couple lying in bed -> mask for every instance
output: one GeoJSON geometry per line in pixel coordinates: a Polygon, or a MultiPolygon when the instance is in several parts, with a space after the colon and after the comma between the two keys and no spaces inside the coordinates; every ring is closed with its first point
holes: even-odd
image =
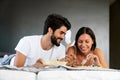
{"type": "Polygon", "coordinates": [[[43,35],[39,35],[29,36],[23,37],[19,42],[15,49],[16,50],[16,54],[12,59],[10,64],[16,66],[16,67],[31,66],[37,67],[37,68],[46,66],[49,65],[45,62],[48,61],[54,61],[54,63],[61,64],[60,62],[63,62],[65,65],[74,67],[77,66],[99,66],[104,68],[108,68],[108,66],[105,60],[103,52],[98,48],[96,48],[96,40],[94,32],[88,27],[83,27],[79,29],[76,35],[75,39],[75,43],[74,45],[69,47],[66,51],[64,46],[61,43],[61,42],[64,38],[67,31],[68,30],[71,28],[71,25],[69,21],[64,17],[60,15],[56,14],[52,14],[48,16],[45,22],[43,35]]]}
{"type": "MultiPolygon", "coordinates": [[[[98,48],[96,48],[96,41],[95,36],[93,32],[90,28],[86,27],[83,27],[79,29],[77,33],[75,38],[75,42],[74,46],[69,47],[67,50],[65,58],[58,60],[61,62],[63,62],[63,64],[56,62],[58,61],[54,61],[52,62],[58,64],[65,65],[74,67],[79,66],[89,66],[93,67],[96,66],[106,68],[108,68],[108,66],[105,60],[103,52],[98,48]]],[[[34,64],[34,66],[38,66],[37,65],[40,61],[42,64],[42,61],[44,64],[44,61],[41,60],[43,59],[39,59],[38,62],[38,63],[34,64]]],[[[44,66],[46,66],[45,64],[44,66]]],[[[47,62],[46,63],[47,65],[47,62]]]]}

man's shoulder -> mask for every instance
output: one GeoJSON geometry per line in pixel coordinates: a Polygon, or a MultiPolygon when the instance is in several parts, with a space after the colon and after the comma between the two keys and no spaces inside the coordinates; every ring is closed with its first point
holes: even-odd
{"type": "Polygon", "coordinates": [[[41,35],[31,35],[27,36],[22,37],[24,38],[35,38],[43,36],[41,35]]]}
{"type": "Polygon", "coordinates": [[[29,36],[25,36],[20,39],[32,39],[39,38],[43,35],[31,35],[29,36]]]}
{"type": "Polygon", "coordinates": [[[43,36],[41,35],[32,35],[28,36],[25,36],[20,39],[20,41],[24,41],[22,42],[27,41],[32,41],[41,40],[39,39],[43,36]]]}

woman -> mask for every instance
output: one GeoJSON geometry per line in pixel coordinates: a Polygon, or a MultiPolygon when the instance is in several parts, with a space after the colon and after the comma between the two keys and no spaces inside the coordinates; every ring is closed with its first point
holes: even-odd
{"type": "Polygon", "coordinates": [[[94,32],[89,28],[87,27],[83,27],[79,29],[76,35],[75,40],[75,45],[68,48],[66,58],[67,63],[68,61],[67,65],[70,66],[97,66],[105,68],[109,68],[106,62],[104,57],[104,53],[98,48],[96,48],[96,40],[94,32]]]}

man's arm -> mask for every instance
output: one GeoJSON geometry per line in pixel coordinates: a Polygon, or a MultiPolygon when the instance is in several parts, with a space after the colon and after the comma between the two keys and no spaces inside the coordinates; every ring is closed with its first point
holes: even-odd
{"type": "Polygon", "coordinates": [[[23,67],[25,63],[26,59],[26,56],[20,52],[18,51],[16,51],[16,54],[14,62],[14,66],[19,67],[23,67]]]}

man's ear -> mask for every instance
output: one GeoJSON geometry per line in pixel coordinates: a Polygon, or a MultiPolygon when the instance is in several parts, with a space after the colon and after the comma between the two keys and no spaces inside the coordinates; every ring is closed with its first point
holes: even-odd
{"type": "Polygon", "coordinates": [[[49,27],[48,30],[49,33],[52,34],[53,34],[53,31],[51,27],[49,27]]]}

